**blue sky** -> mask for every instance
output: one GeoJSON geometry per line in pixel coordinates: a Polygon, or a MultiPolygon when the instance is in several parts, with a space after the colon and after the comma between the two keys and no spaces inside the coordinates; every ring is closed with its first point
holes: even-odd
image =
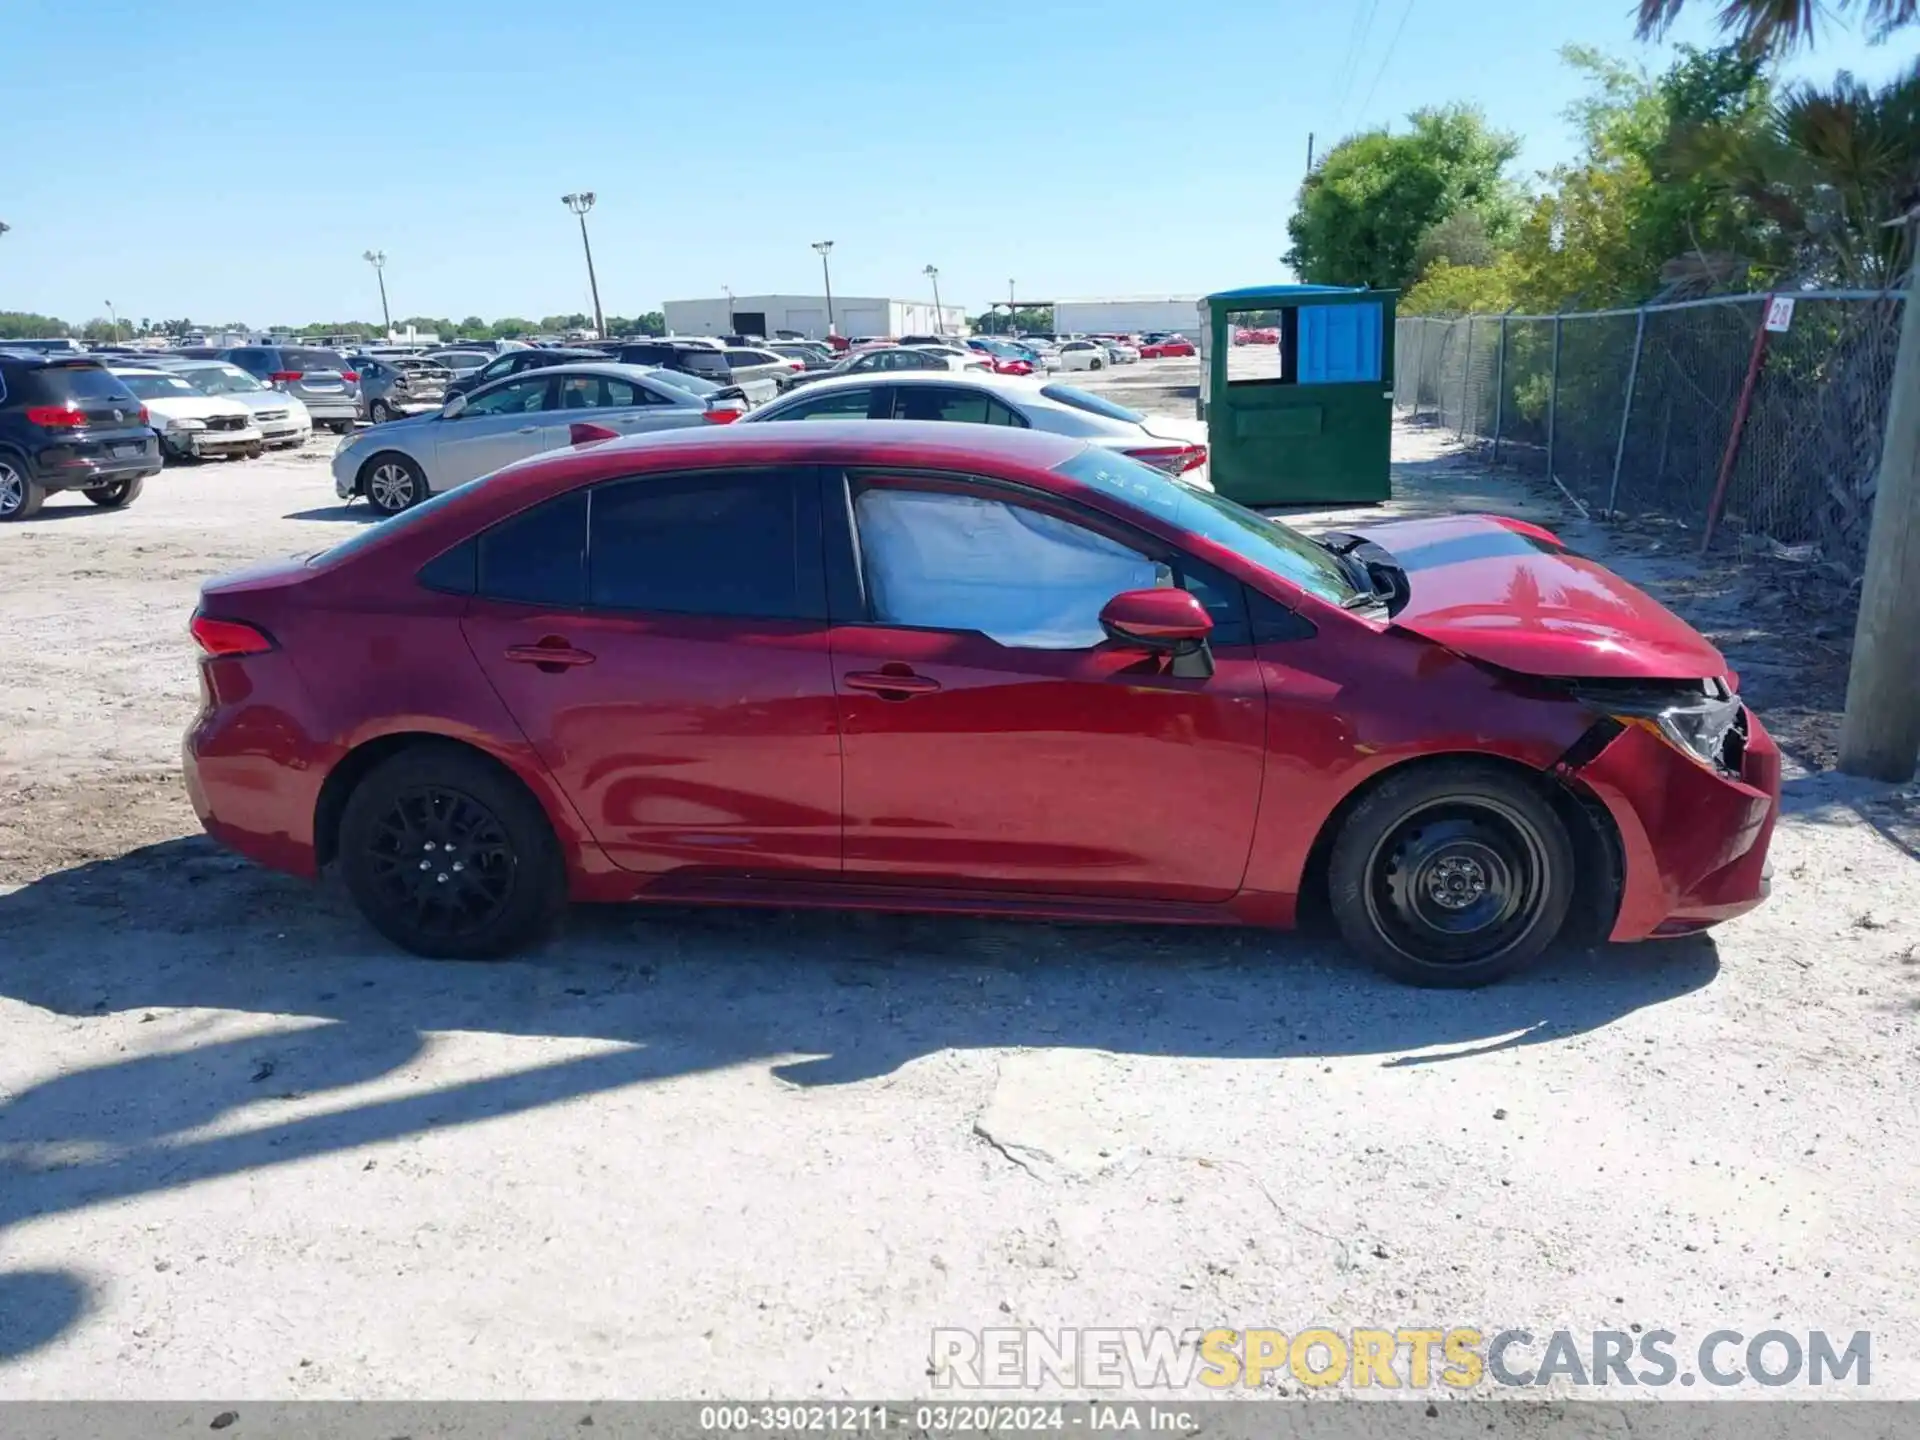
{"type": "MultiPolygon", "coordinates": [[[[818,290],[819,265],[807,242],[832,237],[835,293],[922,297],[925,264],[939,265],[943,299],[976,309],[1005,296],[1009,276],[1025,297],[1195,292],[1276,278],[1309,130],[1320,144],[1426,104],[1466,98],[1524,137],[1527,172],[1566,158],[1573,144],[1561,113],[1578,89],[1556,52],[1574,40],[1659,65],[1662,50],[1632,43],[1629,5],[1606,0],[964,0],[731,0],[726,6],[621,0],[579,5],[480,0],[436,7],[343,0],[288,6],[236,1],[6,0],[0,7],[0,54],[7,56],[10,131],[0,189],[0,309],[33,309],[77,322],[101,313],[266,324],[379,316],[367,247],[385,249],[394,315],[532,315],[590,309],[577,229],[558,197],[576,188],[600,195],[590,220],[605,309],[630,315],[676,297],[818,290]]],[[[1914,53],[1911,35],[1877,49],[1832,24],[1794,73],[1890,75],[1914,53]]],[[[1707,40],[1709,6],[1697,0],[1677,39],[1707,40]]]]}

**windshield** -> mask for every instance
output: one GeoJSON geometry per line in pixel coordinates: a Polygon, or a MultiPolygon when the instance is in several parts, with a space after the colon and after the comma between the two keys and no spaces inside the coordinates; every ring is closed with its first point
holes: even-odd
{"type": "Polygon", "coordinates": [[[1145,416],[1098,395],[1070,385],[1050,384],[1043,387],[1040,393],[1050,399],[1110,419],[1135,424],[1145,423],[1145,416]]]}
{"type": "Polygon", "coordinates": [[[1359,593],[1339,559],[1300,533],[1211,492],[1185,485],[1142,463],[1108,450],[1090,449],[1058,466],[1060,473],[1220,545],[1331,604],[1343,604],[1359,593]]]}
{"type": "Polygon", "coordinates": [[[281,363],[284,370],[306,373],[336,371],[346,368],[342,356],[335,351],[315,348],[285,347],[280,350],[281,363]]]}
{"type": "Polygon", "coordinates": [[[204,393],[211,395],[259,392],[268,388],[237,367],[223,366],[197,367],[183,371],[184,378],[204,393]]]}
{"type": "Polygon", "coordinates": [[[162,399],[194,396],[201,393],[185,380],[176,376],[156,374],[124,374],[118,377],[135,396],[142,399],[162,399]]]}

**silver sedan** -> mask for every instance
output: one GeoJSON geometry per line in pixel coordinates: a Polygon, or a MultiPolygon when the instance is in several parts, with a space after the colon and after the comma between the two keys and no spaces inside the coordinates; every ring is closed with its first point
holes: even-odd
{"type": "Polygon", "coordinates": [[[456,395],[437,411],[385,423],[349,436],[337,448],[332,463],[336,495],[345,500],[362,495],[381,513],[396,514],[438,492],[456,487],[522,459],[595,437],[584,425],[623,435],[732,421],[747,407],[739,392],[675,373],[608,362],[550,367],[493,382],[469,394],[456,395]]]}

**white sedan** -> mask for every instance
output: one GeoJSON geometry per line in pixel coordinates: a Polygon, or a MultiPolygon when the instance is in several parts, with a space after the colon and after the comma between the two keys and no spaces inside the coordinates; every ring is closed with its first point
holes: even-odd
{"type": "Polygon", "coordinates": [[[901,372],[882,375],[850,375],[817,381],[747,415],[740,424],[812,420],[909,420],[993,424],[1067,434],[1126,454],[1197,488],[1210,491],[1206,427],[1201,421],[1142,414],[1072,385],[1036,377],[1005,377],[976,373],[901,372]]]}
{"type": "Polygon", "coordinates": [[[1063,371],[1100,370],[1108,367],[1112,362],[1106,346],[1100,342],[1089,340],[1075,340],[1062,343],[1059,350],[1059,368],[1063,371]]]}
{"type": "Polygon", "coordinates": [[[257,456],[264,450],[264,437],[249,407],[237,400],[205,395],[177,373],[148,368],[109,366],[110,371],[146,406],[153,427],[159,434],[164,458],[199,459],[244,455],[257,456]]]}

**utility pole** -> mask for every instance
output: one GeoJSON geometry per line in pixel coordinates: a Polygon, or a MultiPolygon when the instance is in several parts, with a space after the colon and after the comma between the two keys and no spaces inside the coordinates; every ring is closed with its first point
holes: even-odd
{"type": "Polygon", "coordinates": [[[821,256],[827,315],[828,337],[835,335],[835,328],[828,257],[834,245],[833,240],[825,240],[812,243],[811,247],[821,256]]]}
{"type": "MultiPolygon", "coordinates": [[[[1920,294],[1920,245],[1911,245],[1908,282],[1884,433],[1840,739],[1839,768],[1846,773],[1899,783],[1913,777],[1920,748],[1920,294]]],[[[1895,223],[1908,227],[1911,242],[1920,206],[1895,223]]]]}
{"type": "Polygon", "coordinates": [[[388,341],[392,341],[392,328],[387,296],[384,286],[384,266],[387,258],[384,250],[369,250],[363,253],[363,258],[375,268],[378,281],[382,307],[384,338],[388,341]]]}
{"type": "Polygon", "coordinates": [[[943,317],[938,286],[938,268],[929,263],[922,272],[931,279],[935,304],[935,334],[944,334],[944,328],[943,317]]]}
{"type": "Polygon", "coordinates": [[[605,323],[599,295],[586,223],[586,214],[594,205],[596,198],[595,192],[583,191],[562,196],[563,203],[578,217],[589,277],[591,294],[593,299],[596,338],[605,339],[605,323]]]}
{"type": "Polygon", "coordinates": [[[1006,333],[1010,338],[1014,334],[1016,309],[1015,298],[1015,282],[1013,278],[1009,278],[1008,282],[1009,290],[1009,314],[1006,333]]]}
{"type": "Polygon", "coordinates": [[[1313,167],[1315,144],[1315,136],[1313,132],[1309,132],[1307,143],[1306,170],[1309,174],[1313,167]]]}

